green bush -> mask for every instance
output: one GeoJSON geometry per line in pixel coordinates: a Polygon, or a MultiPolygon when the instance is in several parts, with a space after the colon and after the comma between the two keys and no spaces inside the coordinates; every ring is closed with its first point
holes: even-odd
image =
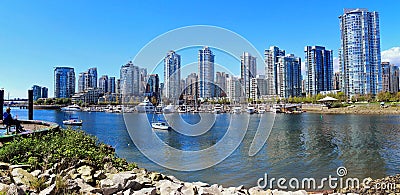
{"type": "Polygon", "coordinates": [[[98,169],[103,168],[104,162],[112,162],[113,166],[120,170],[132,169],[136,167],[136,164],[128,164],[125,159],[117,158],[114,149],[107,145],[99,142],[96,137],[89,135],[82,131],[77,131],[69,129],[61,130],[62,131],[51,132],[45,135],[33,135],[30,137],[25,138],[19,137],[10,142],[4,144],[0,149],[0,162],[5,162],[13,164],[28,164],[32,166],[32,169],[40,169],[44,170],[51,167],[58,162],[64,162],[64,166],[72,166],[79,162],[79,160],[88,160],[98,169]]]}

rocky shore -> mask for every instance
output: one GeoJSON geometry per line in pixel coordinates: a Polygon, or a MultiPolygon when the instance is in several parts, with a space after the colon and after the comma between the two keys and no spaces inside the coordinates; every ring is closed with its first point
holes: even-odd
{"type": "Polygon", "coordinates": [[[400,114],[400,107],[390,107],[382,108],[376,105],[370,105],[372,106],[364,105],[356,105],[354,106],[346,107],[334,108],[326,109],[328,108],[323,108],[320,106],[303,106],[303,110],[307,112],[313,113],[342,114],[374,114],[378,115],[385,114],[400,114]]]}
{"type": "MultiPolygon", "coordinates": [[[[156,172],[150,172],[142,168],[135,168],[129,171],[119,171],[110,163],[105,163],[103,169],[96,169],[89,160],[81,160],[76,165],[69,167],[65,167],[66,163],[61,162],[55,164],[52,168],[45,170],[37,170],[29,171],[30,165],[13,165],[6,163],[0,163],[0,194],[15,195],[34,194],[44,195],[67,194],[102,194],[106,195],[113,194],[121,195],[142,194],[156,195],[157,194],[165,195],[176,194],[184,195],[207,194],[233,194],[256,195],[303,195],[310,194],[303,190],[292,192],[288,192],[276,190],[263,190],[256,187],[247,189],[242,186],[225,188],[220,185],[216,184],[211,185],[203,182],[184,182],[179,180],[173,176],[169,176],[156,172]]],[[[344,189],[339,192],[346,194],[400,194],[400,175],[392,177],[388,177],[380,180],[376,180],[372,182],[387,182],[396,183],[396,190],[364,189],[344,189]]],[[[329,194],[325,192],[323,193],[309,193],[311,194],[329,194]]],[[[330,194],[340,194],[331,192],[330,194]]]]}

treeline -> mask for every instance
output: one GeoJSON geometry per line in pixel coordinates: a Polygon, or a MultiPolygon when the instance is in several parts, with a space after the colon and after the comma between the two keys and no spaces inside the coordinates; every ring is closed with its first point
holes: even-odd
{"type": "Polygon", "coordinates": [[[34,104],[39,105],[68,105],[72,103],[72,102],[71,98],[49,98],[43,99],[45,98],[39,98],[38,100],[34,102],[34,104]]]}

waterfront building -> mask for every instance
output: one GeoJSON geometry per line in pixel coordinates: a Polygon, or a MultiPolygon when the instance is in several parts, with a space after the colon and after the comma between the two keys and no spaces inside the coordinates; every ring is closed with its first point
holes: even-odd
{"type": "Polygon", "coordinates": [[[214,62],[215,56],[208,46],[206,46],[199,50],[198,57],[199,80],[199,97],[204,99],[207,98],[212,98],[215,96],[214,92],[214,62]]]}
{"type": "Polygon", "coordinates": [[[75,92],[75,73],[73,68],[67,67],[56,67],[54,71],[54,97],[57,98],[70,98],[75,92]]]}
{"type": "Polygon", "coordinates": [[[110,77],[109,76],[108,81],[107,88],[108,86],[107,92],[112,93],[116,93],[116,78],[114,77],[110,77]]]}
{"type": "Polygon", "coordinates": [[[147,68],[139,68],[140,78],[139,84],[140,83],[139,89],[139,93],[141,96],[144,92],[145,93],[147,82],[148,77],[147,72],[147,68]]]}
{"type": "Polygon", "coordinates": [[[120,91],[123,95],[125,99],[125,100],[130,101],[131,97],[135,96],[139,96],[139,84],[140,80],[139,71],[139,67],[134,65],[130,60],[129,62],[121,67],[120,72],[120,91]]]}
{"type": "Polygon", "coordinates": [[[230,76],[227,73],[223,72],[216,72],[216,78],[215,85],[216,83],[215,90],[215,97],[226,97],[226,79],[230,76]]]}
{"type": "Polygon", "coordinates": [[[104,75],[100,77],[99,80],[99,89],[105,94],[109,92],[108,89],[108,82],[109,84],[108,79],[109,79],[107,75],[104,75]]]}
{"type": "Polygon", "coordinates": [[[149,75],[148,76],[148,80],[146,84],[145,92],[145,96],[149,98],[149,100],[152,100],[154,97],[155,99],[155,103],[159,103],[160,99],[159,88],[159,78],[158,74],[151,74],[149,75]]]}
{"type": "Polygon", "coordinates": [[[267,94],[267,81],[265,77],[265,75],[257,75],[256,78],[252,78],[251,81],[251,85],[250,90],[251,88],[250,98],[254,99],[252,100],[255,101],[261,99],[261,97],[266,96],[267,94]]]}
{"type": "Polygon", "coordinates": [[[41,98],[48,98],[48,88],[46,87],[42,87],[42,91],[41,98]]]}
{"type": "Polygon", "coordinates": [[[264,54],[265,60],[265,74],[267,82],[267,85],[268,95],[276,95],[278,94],[277,77],[277,63],[278,57],[283,56],[285,56],[285,50],[281,50],[277,47],[275,46],[271,46],[270,48],[265,50],[264,54]]]}
{"type": "Polygon", "coordinates": [[[340,72],[336,72],[334,73],[333,86],[333,90],[340,90],[341,86],[340,88],[340,72]]]}
{"type": "Polygon", "coordinates": [[[256,74],[257,65],[256,64],[256,57],[254,57],[250,54],[248,52],[244,52],[242,56],[241,57],[241,78],[243,82],[244,86],[243,89],[245,90],[244,93],[246,96],[246,98],[250,98],[251,79],[255,78],[256,74]]]}
{"type": "Polygon", "coordinates": [[[39,85],[35,85],[32,87],[33,93],[33,100],[35,101],[39,99],[40,98],[42,98],[42,87],[38,86],[39,85]]]}
{"type": "Polygon", "coordinates": [[[382,91],[387,92],[393,93],[397,93],[399,90],[399,68],[396,66],[387,62],[382,62],[382,91]]]}
{"type": "Polygon", "coordinates": [[[99,98],[103,96],[103,91],[99,89],[89,88],[84,91],[85,92],[80,92],[72,96],[72,102],[76,103],[81,101],[82,103],[89,104],[98,104],[99,100],[99,98]]]}
{"type": "Polygon", "coordinates": [[[181,56],[176,53],[177,52],[170,50],[167,54],[167,55],[164,59],[164,77],[165,97],[169,100],[174,101],[174,103],[179,103],[177,102],[181,93],[180,83],[181,79],[181,74],[180,70],[181,66],[181,56]]]}
{"type": "Polygon", "coordinates": [[[198,96],[198,77],[196,73],[192,73],[188,75],[186,79],[186,85],[184,89],[185,95],[186,97],[183,99],[190,100],[195,100],[198,96]]]}
{"type": "Polygon", "coordinates": [[[240,103],[243,101],[244,101],[244,90],[239,78],[232,76],[231,76],[227,78],[226,83],[227,91],[226,89],[227,95],[227,96],[231,104],[235,104],[240,103]]]}
{"type": "Polygon", "coordinates": [[[340,74],[340,79],[341,91],[345,93],[347,96],[351,97],[357,94],[371,94],[376,95],[382,88],[381,60],[380,41],[379,16],[377,11],[370,12],[366,9],[345,9],[343,15],[339,16],[341,35],[341,47],[339,51],[340,74]]]}
{"type": "Polygon", "coordinates": [[[121,94],[122,93],[121,88],[121,79],[117,79],[116,82],[116,92],[117,94],[121,94]]]}
{"type": "Polygon", "coordinates": [[[282,98],[297,97],[301,96],[301,59],[297,57],[296,57],[292,54],[284,56],[279,56],[277,60],[277,86],[278,92],[277,90],[277,95],[282,98]]]}
{"type": "Polygon", "coordinates": [[[333,57],[332,50],[326,50],[325,47],[319,46],[306,46],[304,50],[305,54],[305,85],[306,89],[305,91],[307,95],[315,95],[323,91],[329,91],[333,89],[333,57]]]}
{"type": "Polygon", "coordinates": [[[84,72],[83,72],[79,74],[78,83],[78,92],[82,92],[90,88],[96,89],[97,87],[97,68],[91,68],[84,72]]]}

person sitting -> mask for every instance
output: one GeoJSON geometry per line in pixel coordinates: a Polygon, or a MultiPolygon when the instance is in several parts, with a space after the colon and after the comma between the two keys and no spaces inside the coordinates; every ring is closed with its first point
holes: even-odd
{"type": "Polygon", "coordinates": [[[7,126],[15,125],[16,127],[16,132],[19,133],[24,131],[20,123],[21,122],[16,119],[13,119],[11,114],[10,111],[11,113],[11,108],[8,107],[6,110],[6,111],[3,115],[3,124],[5,124],[7,126]]]}

